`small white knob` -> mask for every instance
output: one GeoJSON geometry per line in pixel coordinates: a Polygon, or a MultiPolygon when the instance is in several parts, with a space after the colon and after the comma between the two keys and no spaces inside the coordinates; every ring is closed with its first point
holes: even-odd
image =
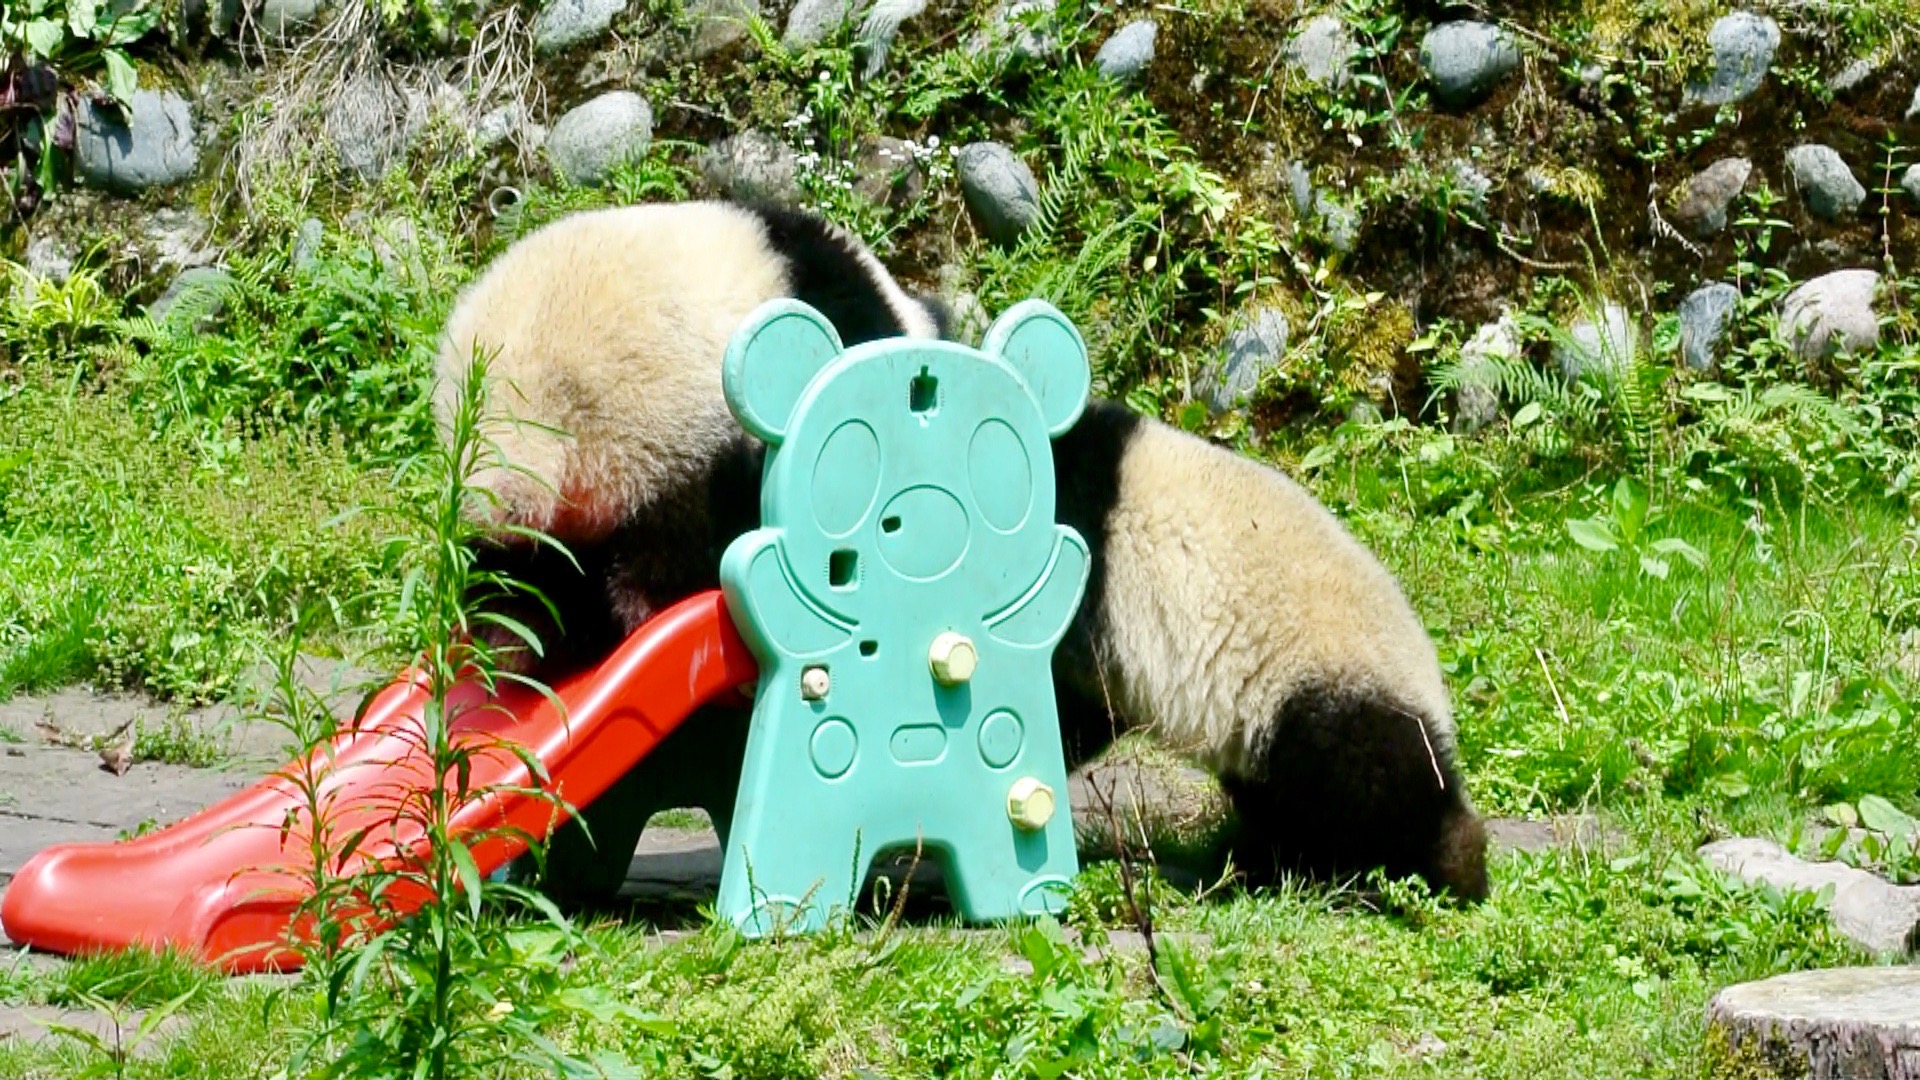
{"type": "Polygon", "coordinates": [[[941,684],[952,686],[967,682],[975,671],[978,659],[974,644],[964,635],[949,631],[940,634],[933,640],[929,655],[931,672],[941,684]]]}
{"type": "Polygon", "coordinates": [[[801,692],[804,700],[820,700],[827,696],[830,689],[830,677],[826,668],[815,666],[806,668],[803,672],[801,682],[801,692]]]}
{"type": "Polygon", "coordinates": [[[1016,826],[1032,831],[1041,830],[1051,819],[1055,810],[1055,797],[1051,787],[1032,777],[1022,777],[1011,787],[1007,800],[1008,816],[1016,826]]]}

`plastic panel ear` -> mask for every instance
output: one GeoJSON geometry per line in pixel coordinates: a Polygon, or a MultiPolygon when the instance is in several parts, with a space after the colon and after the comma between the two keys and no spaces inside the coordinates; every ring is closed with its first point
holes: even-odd
{"type": "Polygon", "coordinates": [[[990,327],[981,346],[983,352],[1001,357],[1025,379],[1041,410],[1051,437],[1057,437],[1070,429],[1080,417],[1089,394],[1091,377],[1086,345],[1075,327],[1059,310],[1042,300],[1025,300],[1006,310],[990,327]]]}
{"type": "Polygon", "coordinates": [[[830,321],[817,310],[798,300],[783,298],[765,302],[748,315],[731,340],[722,365],[723,391],[730,410],[749,433],[771,444],[781,441],[796,403],[814,375],[843,351],[842,343],[830,321]]]}

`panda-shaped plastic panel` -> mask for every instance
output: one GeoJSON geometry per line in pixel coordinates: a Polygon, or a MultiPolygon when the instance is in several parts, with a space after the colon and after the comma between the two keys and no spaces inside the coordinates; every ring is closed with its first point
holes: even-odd
{"type": "Polygon", "coordinates": [[[920,842],[944,864],[957,909],[977,922],[1060,910],[1060,886],[1078,871],[1049,661],[1082,597],[1090,566],[1083,538],[1055,522],[1051,440],[1068,429],[1084,407],[1089,378],[1084,347],[1071,325],[1051,306],[1030,301],[1003,314],[980,348],[891,338],[843,352],[830,324],[802,303],[777,300],[754,312],[734,339],[723,370],[728,403],[745,428],[768,443],[761,528],[734,541],[722,561],[721,579],[733,617],[763,666],[719,894],[722,915],[749,933],[819,927],[835,906],[853,903],[872,857],[883,849],[920,842]]]}

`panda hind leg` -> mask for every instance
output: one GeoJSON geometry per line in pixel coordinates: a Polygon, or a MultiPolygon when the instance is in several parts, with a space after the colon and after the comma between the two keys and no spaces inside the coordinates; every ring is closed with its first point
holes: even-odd
{"type": "Polygon", "coordinates": [[[1270,741],[1245,775],[1221,777],[1238,822],[1230,852],[1251,887],[1269,885],[1289,874],[1340,882],[1380,868],[1391,878],[1421,877],[1437,892],[1475,903],[1489,894],[1485,826],[1469,803],[1456,762],[1429,739],[1418,716],[1394,702],[1371,694],[1299,693],[1277,715],[1270,741]]]}

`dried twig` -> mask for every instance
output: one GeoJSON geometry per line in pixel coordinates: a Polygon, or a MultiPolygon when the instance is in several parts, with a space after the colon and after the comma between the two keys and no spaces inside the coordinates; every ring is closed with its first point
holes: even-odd
{"type": "Polygon", "coordinates": [[[1540,647],[1534,646],[1536,657],[1542,668],[1564,724],[1571,726],[1572,722],[1553,676],[1540,647]]]}
{"type": "Polygon", "coordinates": [[[878,930],[876,936],[876,941],[883,941],[900,922],[911,887],[912,877],[920,864],[924,851],[924,834],[917,829],[913,856],[902,878],[900,888],[878,930]]]}
{"type": "MultiPolygon", "coordinates": [[[[544,104],[534,70],[530,27],[522,11],[509,4],[482,20],[464,54],[448,59],[402,63],[390,59],[383,48],[380,12],[372,0],[340,0],[329,5],[321,25],[289,46],[271,44],[251,33],[252,48],[267,61],[265,81],[256,99],[274,107],[242,115],[240,133],[227,154],[235,194],[249,213],[262,181],[271,174],[279,179],[301,151],[332,142],[349,130],[359,136],[375,128],[380,140],[396,146],[439,111],[471,130],[490,106],[508,101],[520,105],[523,122],[507,133],[519,169],[530,168],[536,150],[523,135],[544,104]]],[[[310,167],[295,169],[301,197],[310,195],[315,182],[310,167]]]]}
{"type": "Polygon", "coordinates": [[[1657,179],[1649,183],[1648,210],[1650,230],[1657,241],[1661,239],[1669,240],[1681,246],[1697,259],[1704,259],[1705,252],[1690,241],[1664,218],[1659,208],[1660,186],[1657,179]]]}

